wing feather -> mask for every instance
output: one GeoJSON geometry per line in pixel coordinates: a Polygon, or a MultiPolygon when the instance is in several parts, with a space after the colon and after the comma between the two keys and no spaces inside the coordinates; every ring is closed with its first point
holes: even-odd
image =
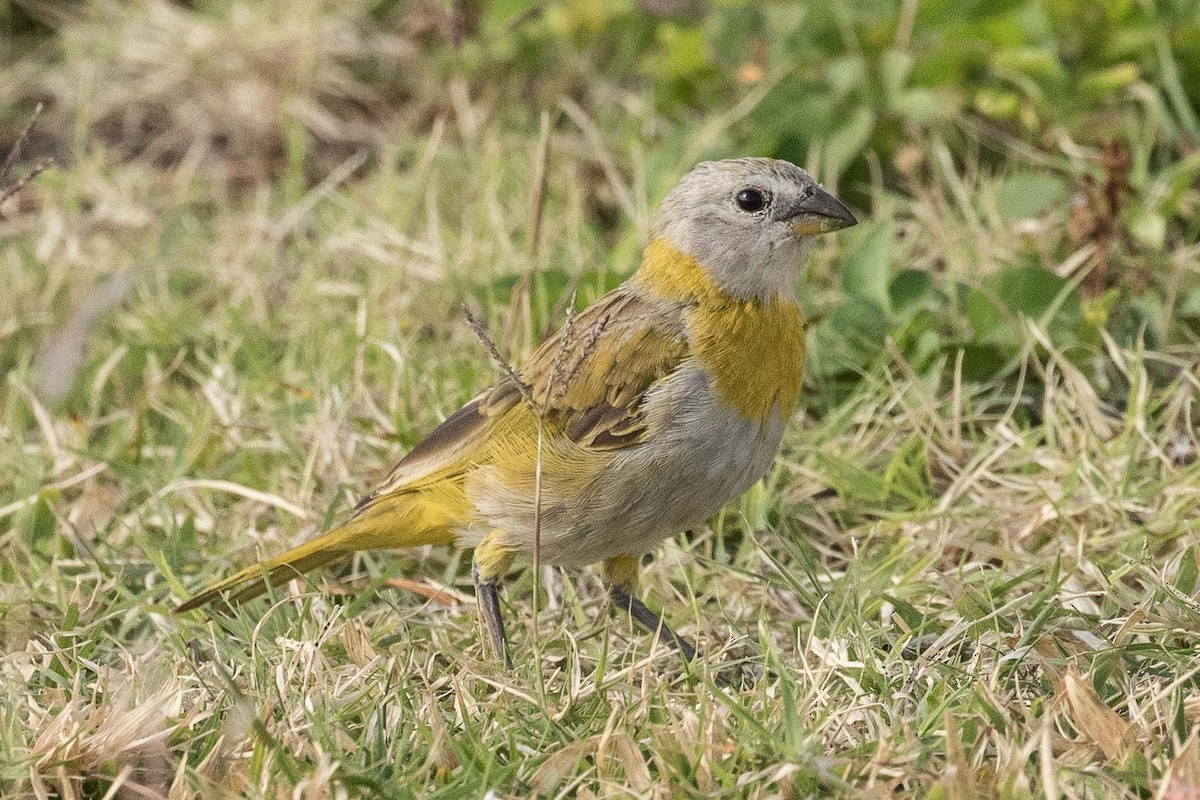
{"type": "MultiPolygon", "coordinates": [[[[597,450],[614,450],[635,445],[648,435],[643,405],[647,390],[671,374],[689,355],[681,307],[645,298],[624,284],[583,311],[574,319],[569,329],[553,335],[536,350],[520,373],[535,402],[546,407],[546,421],[582,447],[597,450]]],[[[398,491],[417,490],[431,482],[460,475],[488,455],[487,437],[509,414],[535,413],[523,399],[521,387],[507,377],[480,394],[436,428],[398,463],[386,480],[360,503],[355,512],[366,508],[378,497],[398,491]]]]}
{"type": "Polygon", "coordinates": [[[572,324],[567,336],[557,335],[542,345],[522,371],[522,378],[530,385],[535,401],[546,404],[548,421],[559,425],[570,439],[590,449],[620,449],[640,442],[646,434],[643,401],[649,388],[672,373],[688,355],[688,344],[683,324],[681,307],[652,300],[623,287],[584,310],[572,324]]]}

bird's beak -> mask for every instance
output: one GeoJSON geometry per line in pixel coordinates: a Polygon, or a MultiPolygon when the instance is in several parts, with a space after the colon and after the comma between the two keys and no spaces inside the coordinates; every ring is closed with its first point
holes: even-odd
{"type": "Polygon", "coordinates": [[[818,187],[807,197],[792,208],[790,219],[794,234],[798,236],[815,235],[840,230],[857,224],[857,220],[846,206],[832,195],[818,187]]]}

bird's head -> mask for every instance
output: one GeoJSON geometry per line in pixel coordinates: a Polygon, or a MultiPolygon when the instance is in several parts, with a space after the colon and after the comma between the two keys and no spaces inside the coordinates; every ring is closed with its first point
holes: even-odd
{"type": "Polygon", "coordinates": [[[793,293],[801,269],[815,235],[850,227],[858,222],[845,205],[824,190],[803,169],[783,160],[760,158],[743,158],[701,163],[684,176],[664,200],[654,221],[653,234],[696,261],[722,291],[733,296],[766,298],[793,293]]]}

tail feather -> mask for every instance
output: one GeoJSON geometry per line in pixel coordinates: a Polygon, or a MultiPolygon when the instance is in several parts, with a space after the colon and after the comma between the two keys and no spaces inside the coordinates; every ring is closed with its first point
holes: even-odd
{"type": "Polygon", "coordinates": [[[198,608],[216,599],[229,590],[238,590],[228,599],[231,603],[238,604],[254,598],[266,592],[268,588],[298,577],[311,570],[337,559],[346,554],[338,550],[320,550],[324,536],[261,564],[255,564],[211,585],[177,607],[174,613],[181,613],[198,608]]]}
{"type": "Polygon", "coordinates": [[[383,510],[391,513],[367,513],[313,540],[285,552],[263,563],[253,565],[209,586],[177,607],[174,613],[181,613],[195,609],[215,600],[227,592],[234,592],[228,599],[231,604],[239,604],[261,595],[271,587],[285,582],[355,551],[371,549],[413,547],[428,544],[448,544],[454,540],[445,524],[427,524],[432,520],[419,514],[397,514],[394,506],[383,510]]]}

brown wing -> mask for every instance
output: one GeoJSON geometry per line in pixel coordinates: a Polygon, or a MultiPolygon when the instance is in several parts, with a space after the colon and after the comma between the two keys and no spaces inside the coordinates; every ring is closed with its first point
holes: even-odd
{"type": "MultiPolygon", "coordinates": [[[[687,356],[688,346],[679,307],[647,299],[623,286],[594,303],[573,319],[568,329],[543,342],[520,373],[535,402],[546,407],[548,421],[561,427],[571,440],[593,449],[617,449],[638,442],[645,433],[643,399],[649,387],[673,372],[687,356]]],[[[499,407],[520,398],[520,390],[510,379],[499,384],[485,403],[499,407]]]]}
{"type": "MultiPolygon", "coordinates": [[[[640,442],[646,431],[642,402],[648,389],[675,370],[689,353],[680,307],[645,299],[624,284],[578,314],[568,329],[551,337],[537,349],[520,373],[535,403],[546,406],[548,423],[561,430],[574,441],[592,449],[616,449],[640,442]]],[[[510,378],[504,378],[443,422],[399,462],[386,480],[358,505],[361,510],[379,496],[403,489],[416,488],[462,472],[487,449],[482,446],[495,426],[509,414],[528,408],[519,386],[510,378]]]]}

